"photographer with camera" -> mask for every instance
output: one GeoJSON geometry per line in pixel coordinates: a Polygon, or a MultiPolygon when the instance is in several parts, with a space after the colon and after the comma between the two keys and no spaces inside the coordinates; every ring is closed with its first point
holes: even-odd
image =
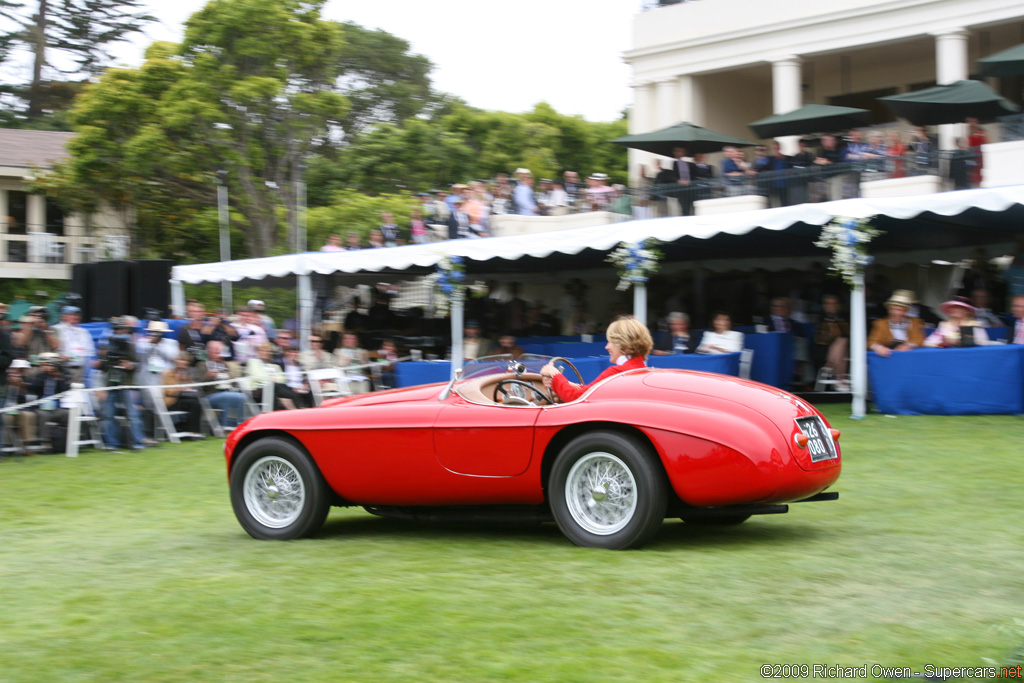
{"type": "Polygon", "coordinates": [[[203,307],[195,301],[191,301],[187,304],[186,313],[189,323],[180,329],[177,336],[178,345],[181,350],[189,352],[197,363],[205,359],[205,351],[207,342],[211,339],[211,335],[214,329],[212,321],[208,320],[203,307]]]}
{"type": "MultiPolygon", "coordinates": [[[[46,308],[41,306],[35,306],[29,309],[29,314],[20,319],[20,328],[12,338],[12,343],[18,350],[18,355],[31,360],[45,353],[55,352],[59,350],[59,340],[50,328],[46,318],[46,308]]],[[[26,375],[29,380],[33,379],[39,374],[40,369],[30,370],[26,375]]]]}
{"type": "MultiPolygon", "coordinates": [[[[39,369],[28,390],[28,395],[41,399],[50,399],[70,390],[70,385],[61,366],[62,361],[59,354],[45,351],[38,356],[39,369]]],[[[37,412],[37,423],[42,425],[42,439],[51,443],[53,453],[65,452],[67,439],[67,427],[69,412],[67,408],[60,405],[60,399],[54,398],[46,401],[35,408],[37,412]]]]}
{"type": "Polygon", "coordinates": [[[118,406],[123,407],[124,413],[128,420],[132,444],[130,448],[135,451],[156,443],[144,439],[141,419],[131,390],[115,388],[131,385],[137,362],[136,352],[132,337],[132,327],[129,321],[122,318],[113,318],[111,322],[113,330],[101,355],[100,367],[106,377],[106,386],[111,389],[102,403],[102,419],[104,443],[109,448],[118,450],[121,446],[121,432],[116,417],[118,406]]]}

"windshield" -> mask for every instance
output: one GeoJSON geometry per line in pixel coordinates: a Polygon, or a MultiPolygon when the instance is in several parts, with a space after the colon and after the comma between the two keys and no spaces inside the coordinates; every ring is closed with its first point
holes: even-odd
{"type": "MultiPolygon", "coordinates": [[[[471,361],[467,361],[461,376],[463,379],[510,372],[509,363],[513,361],[512,354],[503,354],[499,355],[486,356],[471,361]]],[[[525,366],[524,372],[539,373],[541,368],[553,357],[544,355],[532,354],[522,354],[516,362],[525,366]]]]}

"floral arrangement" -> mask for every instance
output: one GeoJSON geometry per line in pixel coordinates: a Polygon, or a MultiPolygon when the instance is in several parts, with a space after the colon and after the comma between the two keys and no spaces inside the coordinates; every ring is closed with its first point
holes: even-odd
{"type": "Polygon", "coordinates": [[[436,265],[436,270],[432,277],[434,281],[434,291],[435,311],[442,316],[446,315],[450,312],[452,301],[465,301],[467,287],[473,296],[477,297],[484,296],[489,292],[486,284],[482,282],[466,283],[465,266],[464,259],[459,256],[443,255],[436,265]]]}
{"type": "Polygon", "coordinates": [[[885,233],[869,224],[873,217],[860,219],[837,217],[823,227],[819,239],[815,242],[815,246],[832,249],[830,270],[838,274],[848,285],[853,286],[855,273],[873,262],[873,258],[868,252],[868,246],[872,240],[885,233]]]}
{"type": "Polygon", "coordinates": [[[659,261],[663,255],[660,250],[653,247],[658,241],[650,238],[642,242],[632,243],[622,242],[605,260],[616,265],[618,270],[619,280],[617,290],[624,291],[634,284],[648,282],[650,276],[657,272],[659,268],[659,261]]]}

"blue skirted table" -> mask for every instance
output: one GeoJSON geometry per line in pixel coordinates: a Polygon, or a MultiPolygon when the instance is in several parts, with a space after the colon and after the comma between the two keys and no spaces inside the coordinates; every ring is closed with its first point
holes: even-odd
{"type": "Polygon", "coordinates": [[[872,352],[867,353],[872,398],[879,411],[888,414],[913,415],[917,414],[946,415],[1024,414],[1024,345],[994,345],[976,348],[954,349],[936,349],[926,348],[894,353],[889,357],[882,357],[872,352]]]}

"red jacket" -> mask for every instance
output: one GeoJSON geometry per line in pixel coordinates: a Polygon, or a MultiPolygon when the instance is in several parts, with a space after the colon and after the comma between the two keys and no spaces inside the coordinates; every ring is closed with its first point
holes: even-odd
{"type": "Polygon", "coordinates": [[[613,365],[605,370],[590,384],[580,386],[570,382],[561,374],[552,377],[552,387],[560,399],[564,402],[570,402],[576,400],[592,386],[610,376],[630,370],[646,367],[645,359],[641,357],[634,357],[620,365],[613,365]]]}

